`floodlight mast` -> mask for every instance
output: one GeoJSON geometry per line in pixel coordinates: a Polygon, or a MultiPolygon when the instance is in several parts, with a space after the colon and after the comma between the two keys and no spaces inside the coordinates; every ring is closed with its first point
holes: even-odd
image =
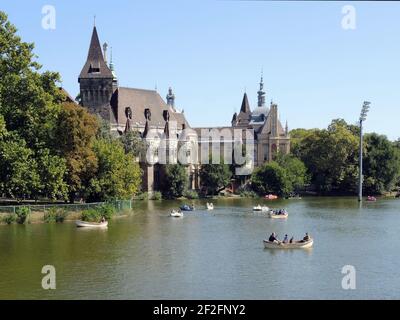
{"type": "Polygon", "coordinates": [[[366,119],[370,106],[371,103],[367,101],[364,101],[359,121],[360,125],[360,139],[359,160],[359,190],[358,201],[362,203],[363,191],[363,122],[367,120],[366,119]]]}

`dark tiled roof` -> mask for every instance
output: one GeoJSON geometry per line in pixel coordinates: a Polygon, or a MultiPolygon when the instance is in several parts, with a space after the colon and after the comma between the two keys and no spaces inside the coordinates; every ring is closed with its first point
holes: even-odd
{"type": "Polygon", "coordinates": [[[248,124],[250,120],[251,114],[250,106],[248,100],[247,95],[245,92],[243,99],[239,115],[237,117],[237,121],[239,125],[244,125],[248,124]]]}
{"type": "Polygon", "coordinates": [[[65,89],[61,87],[59,87],[60,92],[65,96],[65,101],[67,102],[71,102],[75,103],[75,101],[65,89]]]}
{"type": "Polygon", "coordinates": [[[131,125],[133,129],[136,127],[144,127],[146,122],[145,113],[145,109],[149,109],[151,113],[151,117],[149,121],[149,126],[152,127],[164,128],[165,124],[165,120],[163,115],[164,111],[168,110],[170,115],[170,121],[177,121],[177,129],[181,129],[183,123],[188,128],[188,124],[183,114],[171,111],[170,106],[167,105],[158,93],[154,90],[150,90],[131,88],[119,87],[115,92],[111,101],[112,108],[115,114],[118,124],[123,125],[126,123],[126,116],[125,111],[127,107],[130,107],[132,111],[132,116],[131,125]]]}
{"type": "Polygon", "coordinates": [[[96,27],[94,26],[89,49],[87,60],[80,74],[79,78],[113,78],[112,72],[106,64],[103,55],[96,27]]]}

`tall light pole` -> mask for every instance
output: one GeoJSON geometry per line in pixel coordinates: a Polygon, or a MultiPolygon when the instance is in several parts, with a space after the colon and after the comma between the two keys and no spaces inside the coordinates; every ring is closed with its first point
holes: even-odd
{"type": "Polygon", "coordinates": [[[359,160],[359,190],[358,201],[361,202],[362,200],[363,177],[363,122],[366,121],[366,117],[370,107],[370,102],[366,101],[365,101],[362,108],[360,118],[360,139],[359,160]]]}

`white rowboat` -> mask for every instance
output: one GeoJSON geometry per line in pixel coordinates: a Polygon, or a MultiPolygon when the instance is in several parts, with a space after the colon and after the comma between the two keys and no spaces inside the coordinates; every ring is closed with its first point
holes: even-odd
{"type": "Polygon", "coordinates": [[[313,239],[308,240],[310,241],[302,242],[285,243],[279,242],[271,242],[267,240],[265,240],[263,241],[264,245],[265,248],[270,249],[304,249],[311,248],[313,245],[313,239]]]}
{"type": "Polygon", "coordinates": [[[214,206],[213,203],[207,203],[207,210],[214,210],[214,206]]]}
{"type": "Polygon", "coordinates": [[[77,227],[81,227],[98,228],[106,228],[108,225],[108,221],[102,222],[101,223],[89,222],[78,220],[74,222],[75,223],[77,227]]]}
{"type": "Polygon", "coordinates": [[[270,209],[266,206],[262,206],[258,205],[258,206],[253,207],[253,211],[255,211],[268,212],[269,210],[270,209]]]}
{"type": "Polygon", "coordinates": [[[173,210],[170,214],[171,217],[183,217],[183,213],[178,211],[173,210]]]}

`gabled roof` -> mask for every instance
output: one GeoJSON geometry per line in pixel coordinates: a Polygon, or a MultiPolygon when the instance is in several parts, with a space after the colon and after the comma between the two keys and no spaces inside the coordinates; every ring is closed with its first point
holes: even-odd
{"type": "Polygon", "coordinates": [[[112,72],[105,62],[104,59],[99,39],[96,27],[94,27],[93,30],[90,44],[88,53],[87,60],[80,74],[79,78],[113,78],[112,72]]]}
{"type": "Polygon", "coordinates": [[[183,124],[184,124],[187,129],[189,126],[184,116],[184,114],[171,111],[170,107],[166,104],[157,91],[153,90],[119,87],[114,93],[111,102],[112,109],[115,114],[115,117],[119,125],[124,125],[126,122],[126,114],[125,112],[126,108],[130,107],[132,111],[132,120],[129,122],[133,130],[137,127],[142,128],[146,125],[145,109],[149,109],[151,114],[148,125],[151,127],[157,127],[161,129],[165,127],[165,120],[163,114],[165,110],[169,110],[170,117],[169,121],[176,121],[178,130],[181,129],[183,124]]]}

